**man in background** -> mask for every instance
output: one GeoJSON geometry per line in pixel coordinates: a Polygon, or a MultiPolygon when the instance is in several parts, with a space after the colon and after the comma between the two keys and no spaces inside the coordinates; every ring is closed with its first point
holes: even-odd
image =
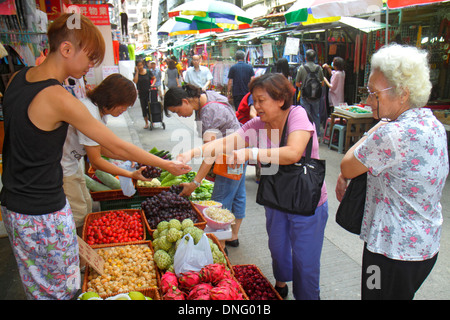
{"type": "Polygon", "coordinates": [[[248,64],[244,62],[245,57],[245,53],[239,49],[235,55],[235,60],[238,62],[230,68],[228,76],[228,98],[232,97],[234,106],[237,111],[241,101],[245,95],[249,92],[248,84],[255,75],[253,67],[248,64]]]}

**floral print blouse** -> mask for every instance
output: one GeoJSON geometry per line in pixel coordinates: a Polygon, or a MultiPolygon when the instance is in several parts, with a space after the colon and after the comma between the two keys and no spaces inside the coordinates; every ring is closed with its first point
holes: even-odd
{"type": "Polygon", "coordinates": [[[426,108],[415,108],[405,112],[394,121],[383,125],[370,135],[354,152],[355,157],[369,169],[367,185],[365,211],[360,236],[367,244],[367,248],[372,252],[382,254],[391,259],[411,261],[421,261],[431,258],[439,251],[441,231],[441,227],[443,220],[441,202],[442,191],[449,171],[449,164],[447,140],[444,127],[434,116],[431,110],[426,108]]]}

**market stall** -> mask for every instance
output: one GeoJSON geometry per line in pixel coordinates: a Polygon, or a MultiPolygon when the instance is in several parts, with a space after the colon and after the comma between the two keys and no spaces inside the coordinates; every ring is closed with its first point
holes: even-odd
{"type": "MultiPolygon", "coordinates": [[[[91,172],[90,178],[119,189],[98,191],[98,185],[91,192],[99,202],[114,205],[103,211],[91,213],[86,217],[80,242],[80,254],[86,266],[80,300],[145,300],[281,300],[280,296],[256,265],[232,265],[221,240],[232,237],[230,225],[235,221],[233,213],[221,207],[220,203],[210,200],[213,184],[205,179],[189,198],[179,196],[181,189],[179,183],[190,180],[195,172],[176,177],[165,171],[152,167],[146,167],[146,174],[153,179],[148,184],[135,180],[136,194],[127,196],[114,193],[122,188],[118,179],[96,171],[91,172]],[[110,179],[117,179],[114,183],[110,179]]],[[[171,157],[169,151],[153,149],[149,151],[161,157],[171,157]]]]}

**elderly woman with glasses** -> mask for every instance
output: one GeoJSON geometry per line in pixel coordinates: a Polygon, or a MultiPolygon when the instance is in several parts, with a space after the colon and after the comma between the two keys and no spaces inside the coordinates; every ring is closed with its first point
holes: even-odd
{"type": "Polygon", "coordinates": [[[430,72],[427,59],[427,53],[416,48],[394,44],[384,47],[374,54],[371,61],[371,72],[368,83],[369,96],[367,102],[372,107],[375,118],[381,120],[370,131],[347,152],[341,163],[341,170],[336,187],[337,199],[341,201],[348,180],[367,172],[367,183],[366,200],[360,236],[364,243],[361,292],[363,299],[413,299],[416,292],[431,271],[436,261],[440,245],[441,228],[443,219],[440,201],[449,169],[447,140],[444,127],[434,116],[430,109],[424,108],[431,92],[430,72]]]}

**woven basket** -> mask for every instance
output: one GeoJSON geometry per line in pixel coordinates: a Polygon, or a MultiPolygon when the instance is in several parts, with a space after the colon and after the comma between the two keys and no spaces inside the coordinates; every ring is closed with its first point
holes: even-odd
{"type": "MultiPolygon", "coordinates": [[[[94,248],[94,250],[104,249],[129,245],[134,245],[149,246],[151,251],[154,256],[154,250],[150,240],[143,242],[137,242],[124,244],[114,245],[104,245],[94,248]]],[[[158,290],[160,284],[161,276],[155,262],[153,261],[155,271],[156,275],[156,280],[157,284],[156,287],[147,287],[137,288],[130,291],[137,291],[142,292],[149,289],[154,289],[158,290]]],[[[87,264],[86,266],[83,283],[82,288],[82,293],[86,292],[88,288],[89,276],[91,269],[87,264]]],[[[121,291],[115,292],[111,294],[99,294],[102,299],[104,299],[107,297],[121,293],[126,293],[131,290],[121,291]]]]}
{"type": "MultiPolygon", "coordinates": [[[[117,210],[112,210],[96,212],[88,214],[85,218],[85,221],[83,226],[82,235],[82,239],[87,242],[87,230],[89,225],[95,220],[113,211],[123,211],[130,215],[135,212],[139,212],[141,217],[141,221],[144,231],[143,238],[144,240],[137,241],[133,242],[129,242],[115,243],[116,244],[129,244],[142,243],[146,242],[145,239],[151,235],[147,231],[146,220],[143,214],[143,211],[138,209],[119,209],[117,210]]],[[[91,245],[92,249],[93,248],[101,247],[108,244],[99,244],[97,245],[91,245]]],[[[115,244],[110,244],[113,245],[115,244]]]]}
{"type": "MultiPolygon", "coordinates": [[[[237,267],[246,267],[250,266],[254,268],[265,280],[267,283],[267,284],[273,293],[274,293],[277,300],[283,300],[283,299],[275,289],[268,279],[267,279],[261,271],[256,265],[250,264],[244,264],[240,265],[234,265],[233,268],[234,269],[237,267]]],[[[245,288],[243,286],[243,288],[245,292],[245,288]]],[[[234,275],[235,275],[236,278],[236,272],[234,275]]],[[[248,294],[247,296],[249,297],[248,294]]]]}

